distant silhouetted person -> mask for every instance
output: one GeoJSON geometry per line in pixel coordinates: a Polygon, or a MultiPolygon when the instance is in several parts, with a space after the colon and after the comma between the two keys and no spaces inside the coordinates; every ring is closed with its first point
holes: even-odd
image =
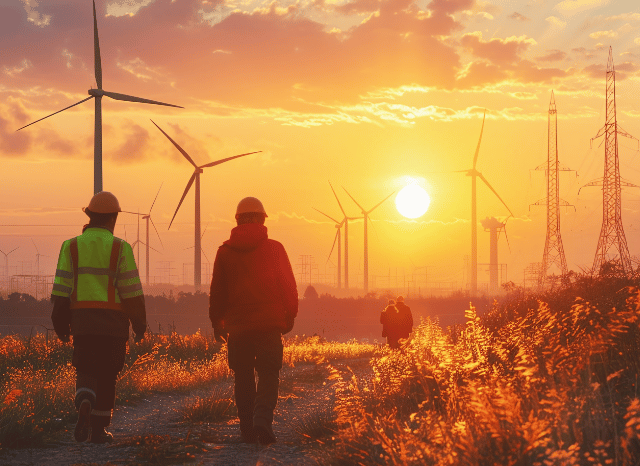
{"type": "Polygon", "coordinates": [[[91,430],[91,443],[104,443],[113,441],[113,437],[105,428],[109,426],[115,402],[117,376],[124,366],[130,321],[134,331],[136,343],[143,339],[146,328],[146,314],[144,296],[131,246],[124,240],[114,237],[113,232],[120,207],[117,199],[112,193],[102,191],[93,196],[88,207],[83,209],[90,219],[89,224],[84,226],[82,235],[63,242],[59,256],[51,298],[53,303],[52,321],[57,335],[64,342],[69,342],[72,334],[74,347],[72,363],[76,370],[76,382],[75,405],[79,415],[73,436],[79,442],[87,441],[91,430]]]}
{"type": "Polygon", "coordinates": [[[230,238],[219,247],[215,261],[210,292],[210,315],[215,337],[228,343],[228,363],[235,376],[234,395],[240,423],[241,436],[245,442],[273,443],[277,440],[272,429],[273,417],[278,398],[279,372],[282,366],[283,352],[282,335],[291,331],[298,311],[298,296],[295,279],[287,254],[281,243],[268,238],[265,222],[267,215],[261,202],[254,197],[246,197],[239,202],[236,213],[237,226],[231,230],[230,238]],[[257,387],[254,369],[258,375],[257,387]]]}
{"type": "Polygon", "coordinates": [[[398,296],[396,300],[396,307],[398,311],[398,326],[399,330],[400,338],[405,339],[409,338],[413,328],[413,319],[411,311],[409,307],[405,304],[403,296],[398,296]]]}
{"type": "Polygon", "coordinates": [[[400,348],[399,340],[408,338],[412,330],[413,324],[413,319],[409,307],[404,304],[404,298],[400,295],[395,301],[390,299],[387,307],[381,312],[380,321],[383,326],[382,336],[387,338],[387,342],[390,348],[400,348]]]}
{"type": "Polygon", "coordinates": [[[393,338],[395,335],[393,324],[397,311],[394,300],[389,300],[388,304],[385,309],[381,313],[380,318],[380,322],[383,326],[382,331],[382,337],[387,338],[387,343],[392,347],[397,347],[397,340],[394,341],[393,338]]]}

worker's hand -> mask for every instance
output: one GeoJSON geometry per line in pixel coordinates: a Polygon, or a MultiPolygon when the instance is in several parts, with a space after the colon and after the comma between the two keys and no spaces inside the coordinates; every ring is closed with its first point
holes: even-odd
{"type": "Polygon", "coordinates": [[[228,339],[228,334],[222,326],[214,326],[214,337],[216,341],[222,343],[226,343],[228,339]]]}
{"type": "Polygon", "coordinates": [[[136,334],[134,337],[134,343],[140,343],[144,338],[144,334],[136,334]]]}
{"type": "Polygon", "coordinates": [[[70,335],[58,335],[58,339],[59,338],[61,342],[65,343],[69,343],[70,341],[70,335]]]}
{"type": "Polygon", "coordinates": [[[282,333],[283,335],[288,333],[292,331],[294,324],[294,318],[292,317],[287,317],[286,320],[286,326],[283,330],[282,333]]]}

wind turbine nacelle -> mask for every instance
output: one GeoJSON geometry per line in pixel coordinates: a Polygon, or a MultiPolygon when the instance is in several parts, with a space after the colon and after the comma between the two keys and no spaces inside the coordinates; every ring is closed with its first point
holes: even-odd
{"type": "Polygon", "coordinates": [[[88,92],[88,94],[94,97],[100,97],[104,96],[104,90],[100,89],[90,89],[88,92]]]}

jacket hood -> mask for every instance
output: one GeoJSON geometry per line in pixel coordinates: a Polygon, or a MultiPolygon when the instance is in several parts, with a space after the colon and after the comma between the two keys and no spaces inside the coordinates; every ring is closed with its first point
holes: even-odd
{"type": "Polygon", "coordinates": [[[237,250],[249,250],[254,249],[264,240],[268,238],[266,226],[261,224],[249,223],[236,226],[231,231],[230,239],[226,240],[223,244],[237,250]]]}

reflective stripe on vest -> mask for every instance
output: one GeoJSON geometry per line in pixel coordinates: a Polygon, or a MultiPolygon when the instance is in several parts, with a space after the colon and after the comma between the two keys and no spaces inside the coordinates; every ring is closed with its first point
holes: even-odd
{"type": "Polygon", "coordinates": [[[71,309],[86,308],[98,308],[118,310],[122,310],[122,303],[117,303],[115,298],[116,290],[114,283],[117,272],[118,261],[122,244],[122,240],[114,237],[111,250],[110,258],[109,269],[90,267],[78,267],[78,248],[77,237],[70,240],[70,244],[71,262],[73,271],[74,285],[71,295],[71,309]],[[77,297],[78,281],[79,273],[94,275],[108,275],[107,301],[78,301],[77,297]]]}

